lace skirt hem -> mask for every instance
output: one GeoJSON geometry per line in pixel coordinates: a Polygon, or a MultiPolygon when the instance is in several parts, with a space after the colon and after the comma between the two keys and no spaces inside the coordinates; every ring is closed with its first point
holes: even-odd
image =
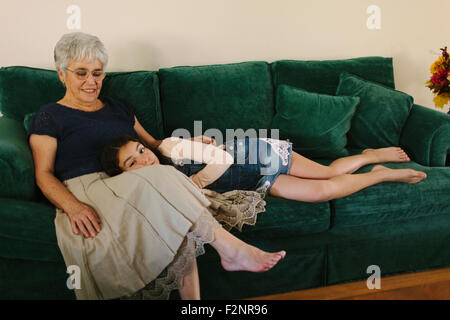
{"type": "Polygon", "coordinates": [[[158,277],[136,293],[130,296],[120,298],[126,300],[168,300],[172,290],[181,289],[183,286],[183,278],[193,272],[193,262],[196,257],[205,253],[204,245],[215,241],[214,232],[215,229],[221,226],[206,209],[201,215],[190,231],[186,235],[182,244],[177,252],[174,259],[163,271],[158,277]]]}

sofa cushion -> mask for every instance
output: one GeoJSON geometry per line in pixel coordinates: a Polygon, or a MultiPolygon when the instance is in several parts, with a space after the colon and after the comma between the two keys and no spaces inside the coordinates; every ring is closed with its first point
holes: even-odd
{"type": "Polygon", "coordinates": [[[358,75],[368,80],[384,84],[389,87],[394,88],[394,79],[392,58],[376,57],[365,57],[361,58],[345,59],[340,60],[308,61],[282,60],[276,61],[271,64],[273,75],[274,86],[276,87],[282,84],[304,89],[311,92],[315,92],[324,94],[335,95],[336,89],[338,85],[340,74],[345,71],[358,75]]]}
{"type": "Polygon", "coordinates": [[[368,148],[378,148],[392,146],[399,146],[400,136],[413,104],[413,97],[407,94],[361,78],[343,71],[336,93],[338,95],[359,97],[360,101],[352,121],[351,128],[348,134],[348,144],[351,147],[368,148]]]}
{"type": "Polygon", "coordinates": [[[24,259],[6,259],[0,257],[0,300],[67,300],[65,299],[76,300],[74,290],[67,288],[67,280],[69,276],[64,262],[49,262],[24,259]]]}
{"type": "Polygon", "coordinates": [[[269,65],[265,62],[246,62],[230,64],[201,66],[188,66],[159,69],[161,101],[163,115],[165,136],[170,136],[176,128],[186,129],[191,136],[205,133],[211,136],[205,130],[215,128],[219,130],[223,138],[227,141],[226,129],[264,129],[269,128],[274,112],[274,101],[271,75],[269,65]],[[201,131],[194,132],[194,120],[202,121],[201,131]]]}
{"type": "Polygon", "coordinates": [[[163,133],[162,115],[160,106],[159,87],[159,80],[156,72],[146,71],[137,71],[133,72],[108,72],[103,82],[102,95],[107,96],[125,103],[133,107],[134,112],[138,120],[141,124],[154,138],[159,139],[164,138],[163,133]]]}
{"type": "MultiPolygon", "coordinates": [[[[450,267],[450,252],[448,248],[450,236],[450,222],[448,210],[428,217],[425,212],[422,217],[415,218],[403,216],[403,219],[382,222],[375,224],[344,228],[331,232],[331,238],[327,250],[328,255],[327,260],[328,269],[327,280],[327,286],[345,281],[351,281],[366,280],[372,273],[368,273],[367,268],[372,265],[377,265],[380,269],[382,278],[396,273],[415,272],[432,268],[450,267]]],[[[380,284],[383,288],[383,279],[380,284]]]]}
{"type": "Polygon", "coordinates": [[[34,171],[34,164],[32,154],[26,139],[26,133],[21,122],[4,116],[0,118],[0,197],[8,197],[20,199],[32,200],[36,200],[36,189],[34,171]]]}
{"type": "Polygon", "coordinates": [[[249,240],[254,239],[271,239],[306,235],[318,233],[328,230],[330,226],[330,218],[331,212],[329,202],[315,203],[310,203],[291,200],[270,196],[265,197],[266,205],[266,211],[262,213],[258,214],[256,226],[245,226],[239,236],[249,240]]]}
{"type": "Polygon", "coordinates": [[[258,214],[256,226],[250,226],[244,225],[242,232],[232,229],[232,233],[244,241],[259,248],[271,252],[282,250],[287,252],[286,258],[279,262],[276,267],[264,274],[243,272],[227,272],[221,267],[219,256],[210,246],[206,247],[206,254],[198,257],[199,274],[202,285],[202,296],[207,299],[238,299],[261,296],[298,290],[325,285],[327,268],[327,235],[330,224],[330,202],[314,203],[308,203],[268,196],[265,199],[267,203],[266,211],[258,214]]]}
{"type": "MultiPolygon", "coordinates": [[[[415,184],[395,182],[384,182],[369,187],[343,198],[332,200],[333,213],[332,218],[332,229],[337,232],[342,229],[347,229],[351,227],[360,227],[368,225],[398,221],[427,217],[446,213],[450,216],[450,167],[426,167],[411,161],[404,163],[383,163],[387,168],[398,169],[409,168],[425,172],[427,174],[427,178],[415,184]]],[[[369,172],[376,164],[372,164],[363,167],[356,171],[355,174],[369,172]]],[[[350,154],[358,154],[363,150],[349,149],[350,154]]]]}
{"type": "Polygon", "coordinates": [[[304,90],[285,85],[280,85],[277,90],[276,101],[276,112],[272,124],[272,128],[279,129],[280,139],[289,139],[293,144],[293,149],[304,156],[309,157],[322,157],[335,158],[345,156],[348,154],[345,148],[347,143],[347,132],[349,131],[352,117],[359,102],[359,98],[351,97],[337,97],[323,94],[311,93],[304,90]]]}
{"type": "MultiPolygon", "coordinates": [[[[18,66],[0,68],[0,111],[6,116],[20,121],[24,120],[25,115],[35,112],[43,105],[60,100],[65,95],[65,90],[60,81],[56,71],[18,66]]],[[[132,106],[138,119],[145,129],[156,138],[162,138],[162,122],[159,101],[158,79],[156,72],[146,71],[136,71],[134,72],[108,72],[104,80],[101,95],[117,99],[132,106]]]]}
{"type": "Polygon", "coordinates": [[[60,81],[56,71],[43,69],[19,66],[8,67],[0,68],[0,110],[4,115],[17,120],[23,121],[25,115],[36,111],[42,106],[51,102],[55,102],[63,97],[65,92],[65,88],[60,81]]]}
{"type": "Polygon", "coordinates": [[[46,204],[34,202],[2,198],[0,198],[0,257],[11,259],[20,259],[55,262],[64,262],[57,243],[54,222],[55,214],[56,216],[55,208],[46,204]]]}
{"type": "Polygon", "coordinates": [[[326,285],[327,261],[327,245],[316,245],[314,240],[309,237],[294,236],[290,238],[277,238],[268,240],[262,239],[249,242],[250,244],[267,251],[272,252],[283,250],[287,252],[286,257],[282,260],[272,269],[264,273],[246,272],[227,272],[221,265],[219,256],[210,245],[206,247],[206,254],[197,257],[202,296],[203,299],[235,299],[254,298],[273,294],[289,292],[326,285]]]}

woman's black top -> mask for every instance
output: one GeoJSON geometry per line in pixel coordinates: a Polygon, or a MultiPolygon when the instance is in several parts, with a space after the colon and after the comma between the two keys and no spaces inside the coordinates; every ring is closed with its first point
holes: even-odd
{"type": "Polygon", "coordinates": [[[102,171],[98,158],[98,154],[102,146],[111,139],[115,138],[122,135],[130,135],[137,136],[134,127],[134,114],[132,108],[118,101],[104,97],[100,98],[104,104],[103,108],[93,112],[87,112],[67,107],[56,103],[52,103],[42,106],[36,113],[30,123],[28,131],[28,137],[32,134],[47,135],[57,139],[57,149],[54,167],[54,173],[57,178],[62,181],[90,173],[102,171]]]}

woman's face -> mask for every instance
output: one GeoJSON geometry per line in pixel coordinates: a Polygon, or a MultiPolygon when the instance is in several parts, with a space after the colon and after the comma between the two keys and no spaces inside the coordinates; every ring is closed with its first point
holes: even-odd
{"type": "Polygon", "coordinates": [[[119,167],[124,171],[135,170],[147,166],[149,166],[160,163],[156,155],[149,149],[143,146],[140,142],[130,141],[125,145],[120,148],[118,153],[119,167]]]}
{"type": "Polygon", "coordinates": [[[88,105],[95,103],[100,93],[104,76],[102,63],[97,59],[89,63],[85,60],[79,61],[71,61],[64,74],[59,68],[58,73],[61,80],[66,85],[66,97],[73,103],[84,105],[88,105]]]}

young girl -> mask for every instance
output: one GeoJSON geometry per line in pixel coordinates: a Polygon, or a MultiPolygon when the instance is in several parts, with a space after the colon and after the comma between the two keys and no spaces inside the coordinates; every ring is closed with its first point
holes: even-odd
{"type": "Polygon", "coordinates": [[[391,169],[381,165],[375,165],[369,173],[351,174],[364,165],[385,162],[407,162],[411,160],[400,147],[392,147],[376,149],[365,149],[361,154],[337,159],[328,166],[324,166],[308,159],[292,151],[292,144],[286,141],[264,138],[248,138],[229,141],[223,146],[207,145],[195,141],[173,137],[164,139],[156,150],[151,150],[135,136],[122,136],[111,141],[101,150],[100,161],[104,170],[108,175],[113,176],[124,171],[134,170],[146,166],[158,164],[172,165],[192,179],[197,186],[221,193],[232,190],[253,190],[274,196],[305,202],[322,202],[347,196],[377,183],[388,181],[393,181],[414,184],[426,178],[426,173],[410,169],[391,169]]]}

